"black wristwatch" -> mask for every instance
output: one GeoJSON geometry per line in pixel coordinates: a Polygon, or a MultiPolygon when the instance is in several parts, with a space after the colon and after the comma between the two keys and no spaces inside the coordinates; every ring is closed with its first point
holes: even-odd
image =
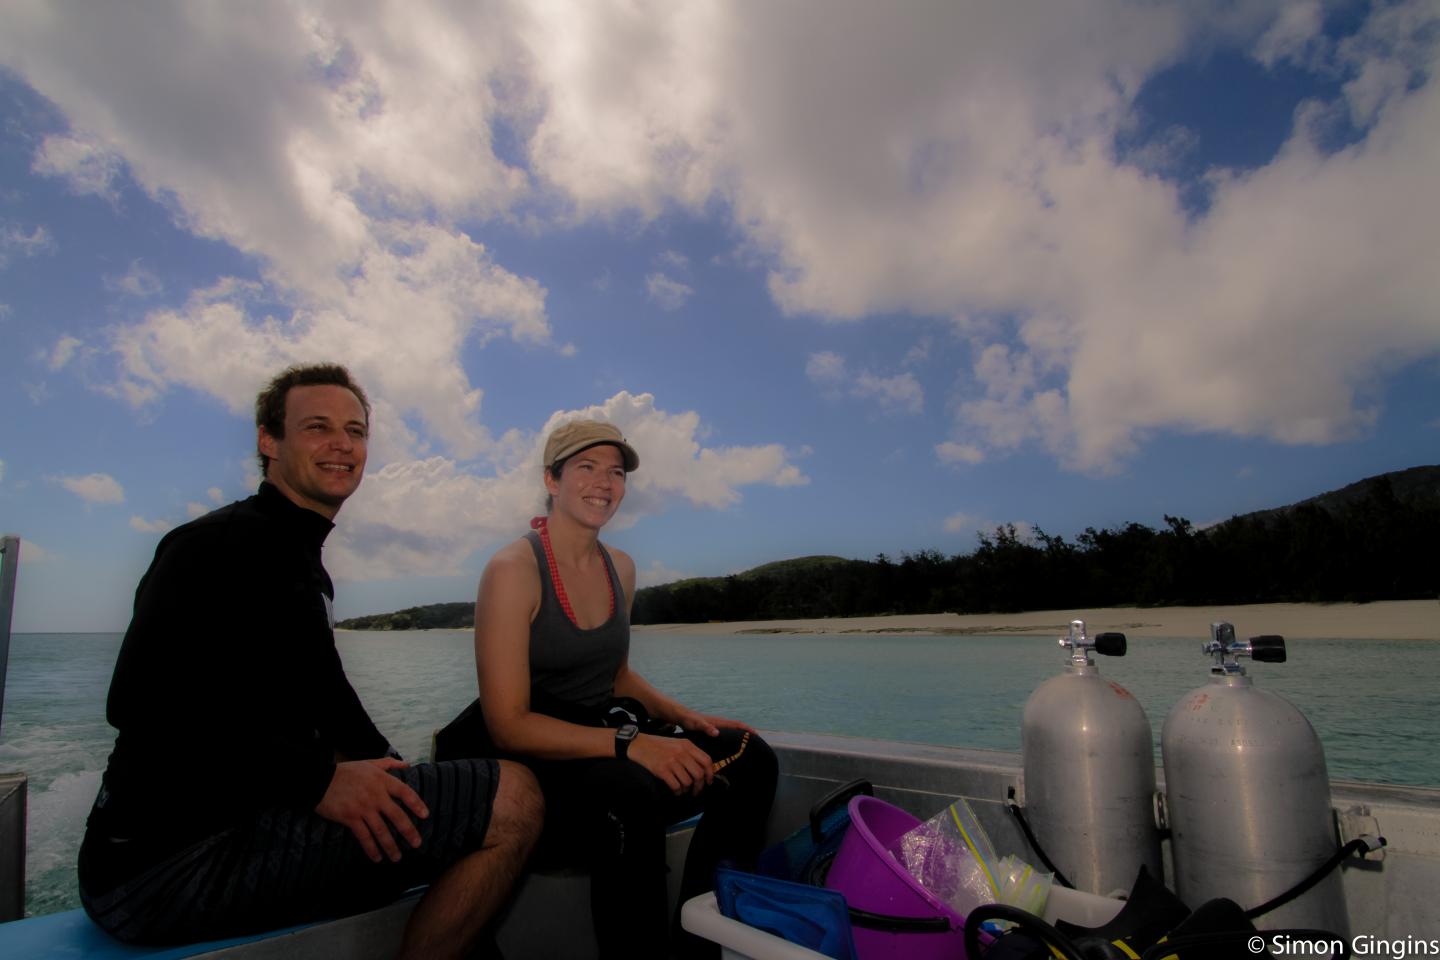
{"type": "Polygon", "coordinates": [[[626,723],[615,730],[615,754],[618,759],[626,759],[629,747],[639,734],[639,727],[633,723],[626,723]]]}

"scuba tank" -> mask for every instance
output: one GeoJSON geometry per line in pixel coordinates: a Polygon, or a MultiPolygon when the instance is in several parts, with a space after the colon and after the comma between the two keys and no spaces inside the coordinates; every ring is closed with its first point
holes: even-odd
{"type": "Polygon", "coordinates": [[[1154,819],[1155,771],[1152,730],[1143,708],[1124,687],[1101,678],[1089,652],[1118,657],[1127,651],[1124,633],[1104,633],[1089,639],[1083,620],[1074,620],[1059,646],[1072,650],[1064,673],[1042,683],[1027,700],[1022,721],[1025,815],[1033,829],[1036,851],[1077,889],[1106,896],[1129,891],[1142,864],[1155,877],[1163,877],[1159,838],[1154,819]]]}
{"type": "MultiPolygon", "coordinates": [[[[1209,683],[1182,697],[1169,714],[1161,731],[1167,815],[1171,831],[1175,889],[1183,901],[1193,904],[1224,896],[1252,908],[1294,887],[1336,853],[1338,841],[1323,750],[1311,725],[1295,706],[1277,694],[1256,688],[1235,658],[1245,655],[1258,662],[1283,663],[1287,657],[1281,636],[1259,636],[1237,642],[1231,623],[1212,623],[1210,641],[1201,648],[1214,658],[1209,683]]],[[[1348,924],[1340,874],[1336,869],[1296,899],[1259,917],[1265,927],[1326,929],[1348,939],[1348,924]]]]}

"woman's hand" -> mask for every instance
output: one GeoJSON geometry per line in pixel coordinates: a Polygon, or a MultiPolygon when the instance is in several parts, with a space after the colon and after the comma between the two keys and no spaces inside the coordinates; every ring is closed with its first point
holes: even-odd
{"type": "Polygon", "coordinates": [[[677,795],[687,792],[697,796],[712,780],[714,775],[713,762],[706,753],[686,739],[641,734],[631,744],[627,753],[628,759],[640,764],[662,781],[677,795]]]}
{"type": "Polygon", "coordinates": [[[686,710],[679,714],[675,721],[681,728],[687,731],[704,733],[709,736],[718,736],[721,729],[733,729],[752,733],[756,731],[748,724],[721,716],[703,714],[694,711],[686,710]]]}

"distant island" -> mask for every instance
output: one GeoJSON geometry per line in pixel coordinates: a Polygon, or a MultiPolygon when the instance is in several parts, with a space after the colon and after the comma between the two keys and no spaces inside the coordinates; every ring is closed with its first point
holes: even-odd
{"type": "MultiPolygon", "coordinates": [[[[991,613],[1126,606],[1164,606],[1431,599],[1440,594],[1440,569],[1432,556],[1440,537],[1440,464],[1382,474],[1287,506],[1242,515],[1199,531],[1187,519],[1164,515],[1165,527],[1157,530],[1134,522],[1110,529],[1087,528],[1071,542],[1038,529],[1023,539],[1012,524],[980,536],[976,550],[948,557],[932,550],[866,560],[813,556],[772,562],[732,576],[687,579],[636,591],[632,620],[637,624],[796,619],[930,613],[991,613]]],[[[473,627],[473,602],[430,604],[339,621],[340,629],[403,630],[473,627]]]]}
{"type": "Polygon", "coordinates": [[[474,602],[452,602],[412,607],[393,612],[361,616],[338,621],[336,627],[343,629],[380,631],[393,630],[442,629],[472,628],[474,624],[474,602]]]}

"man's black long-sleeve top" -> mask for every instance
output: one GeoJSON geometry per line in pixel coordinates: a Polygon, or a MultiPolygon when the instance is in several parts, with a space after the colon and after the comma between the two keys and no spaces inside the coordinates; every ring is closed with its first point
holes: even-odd
{"type": "Polygon", "coordinates": [[[256,809],[277,805],[313,810],[332,780],[337,753],[350,760],[384,756],[388,748],[343,672],[332,630],[333,585],[321,562],[321,547],[333,524],[322,515],[295,505],[272,485],[263,482],[257,494],[173,530],[160,541],[152,564],[137,588],[133,617],[117,660],[107,703],[107,719],[118,731],[92,830],[170,848],[218,831],[256,809]]]}

